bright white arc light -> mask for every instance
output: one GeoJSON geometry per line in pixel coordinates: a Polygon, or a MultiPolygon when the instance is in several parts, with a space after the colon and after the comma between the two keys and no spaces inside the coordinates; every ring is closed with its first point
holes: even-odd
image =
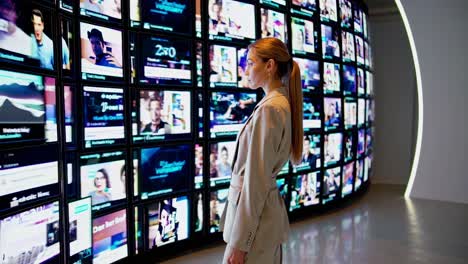
{"type": "Polygon", "coordinates": [[[403,6],[400,0],[395,0],[397,6],[402,18],[409,40],[413,58],[415,69],[417,85],[418,103],[418,122],[416,143],[415,150],[409,181],[406,188],[404,196],[407,199],[409,199],[412,190],[416,175],[420,158],[423,130],[423,98],[422,81],[419,61],[415,43],[408,19],[403,6]]]}

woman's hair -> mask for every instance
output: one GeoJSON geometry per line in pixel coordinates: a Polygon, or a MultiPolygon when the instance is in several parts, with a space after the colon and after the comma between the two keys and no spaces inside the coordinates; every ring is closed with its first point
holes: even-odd
{"type": "Polygon", "coordinates": [[[277,66],[276,77],[280,79],[284,85],[288,86],[289,101],[291,109],[292,131],[292,135],[291,160],[293,164],[297,164],[301,163],[303,147],[303,100],[301,78],[299,66],[292,58],[288,51],[287,46],[280,40],[276,38],[269,37],[258,40],[248,46],[248,49],[255,49],[256,55],[265,62],[272,58],[276,62],[277,66]]]}
{"type": "MultiPolygon", "coordinates": [[[[106,183],[106,188],[111,188],[111,185],[108,173],[104,168],[99,169],[96,173],[102,173],[105,179],[106,183]]],[[[95,179],[94,181],[94,185],[96,185],[95,183],[95,179]]]]}

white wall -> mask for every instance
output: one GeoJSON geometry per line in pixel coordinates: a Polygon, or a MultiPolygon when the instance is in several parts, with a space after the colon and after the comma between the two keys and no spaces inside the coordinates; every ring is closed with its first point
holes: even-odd
{"type": "Polygon", "coordinates": [[[467,121],[468,117],[466,104],[468,97],[468,88],[467,23],[468,0],[401,0],[409,21],[410,26],[413,33],[421,70],[423,96],[424,120],[420,160],[410,197],[414,197],[456,202],[468,203],[468,177],[467,168],[468,160],[466,151],[468,147],[467,136],[467,121]]]}
{"type": "Polygon", "coordinates": [[[414,141],[413,132],[416,126],[414,105],[417,101],[416,92],[417,92],[414,65],[408,38],[400,15],[395,7],[394,11],[388,10],[372,16],[372,9],[370,18],[371,32],[371,43],[373,48],[374,62],[374,76],[376,111],[375,128],[374,167],[372,183],[400,184],[404,185],[408,184],[413,154],[412,146],[414,141]]]}

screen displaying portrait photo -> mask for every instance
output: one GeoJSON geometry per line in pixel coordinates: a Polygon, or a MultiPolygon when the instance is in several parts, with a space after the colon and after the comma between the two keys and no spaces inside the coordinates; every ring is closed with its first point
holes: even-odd
{"type": "Polygon", "coordinates": [[[43,141],[46,137],[45,133],[46,119],[46,99],[45,101],[46,86],[55,86],[55,79],[44,77],[37,75],[26,74],[8,71],[0,70],[0,143],[6,143],[22,141],[43,141]]]}
{"type": "MultiPolygon", "coordinates": [[[[209,48],[209,59],[210,67],[209,71],[210,81],[210,87],[237,87],[238,83],[238,49],[235,47],[220,45],[211,45],[209,48]]],[[[247,53],[244,51],[245,54],[239,54],[243,61],[244,67],[245,69],[247,58],[246,60],[247,53]]]]}
{"type": "Polygon", "coordinates": [[[190,225],[189,218],[189,201],[187,196],[180,196],[180,197],[164,200],[155,204],[150,205],[147,209],[148,237],[148,248],[151,249],[184,240],[188,238],[190,225]]]}
{"type": "Polygon", "coordinates": [[[203,165],[203,145],[201,144],[195,144],[195,155],[194,159],[195,169],[194,181],[195,189],[199,189],[203,187],[204,180],[203,165]]]}
{"type": "Polygon", "coordinates": [[[224,210],[226,203],[228,195],[228,189],[223,189],[211,192],[210,196],[209,221],[209,233],[215,233],[220,232],[219,226],[221,218],[221,216],[224,210]]]}
{"type": "Polygon", "coordinates": [[[339,64],[324,62],[323,64],[324,70],[323,68],[324,73],[323,74],[324,82],[323,84],[324,94],[339,94],[340,92],[340,86],[341,81],[340,72],[340,64],[339,64]]]}
{"type": "Polygon", "coordinates": [[[192,82],[192,67],[191,63],[192,57],[191,41],[186,39],[165,38],[153,36],[151,35],[141,34],[139,44],[137,58],[138,63],[137,70],[137,74],[140,84],[151,85],[155,84],[166,85],[190,85],[192,82]]]}
{"type": "Polygon", "coordinates": [[[343,62],[353,62],[356,60],[355,57],[355,46],[354,35],[351,33],[344,31],[342,31],[342,56],[343,62]]]}
{"type": "Polygon", "coordinates": [[[255,8],[251,1],[245,0],[208,0],[209,40],[224,40],[228,41],[235,40],[255,40],[255,8]]]}
{"type": "Polygon", "coordinates": [[[373,82],[373,74],[371,72],[367,71],[366,72],[366,95],[370,96],[374,95],[373,82]]]}
{"type": "Polygon", "coordinates": [[[320,2],[320,13],[321,21],[330,21],[337,22],[338,13],[337,8],[337,4],[336,0],[319,0],[320,2]]]}
{"type": "Polygon", "coordinates": [[[236,141],[230,141],[228,142],[222,142],[214,143],[210,144],[209,168],[210,170],[210,186],[214,186],[225,183],[229,183],[231,177],[233,164],[232,164],[236,149],[236,141]]]}
{"type": "Polygon", "coordinates": [[[192,157],[189,145],[179,145],[177,146],[169,146],[148,148],[140,149],[139,154],[140,165],[139,166],[139,185],[141,199],[146,199],[169,193],[185,190],[189,188],[190,166],[191,157],[192,157]]]}
{"type": "Polygon", "coordinates": [[[343,168],[342,187],[342,197],[344,197],[352,193],[353,189],[354,177],[354,162],[350,162],[352,163],[346,164],[343,168]]]}
{"type": "Polygon", "coordinates": [[[341,103],[341,99],[339,98],[331,98],[325,97],[324,100],[324,111],[325,115],[324,120],[324,126],[326,131],[333,130],[338,128],[341,126],[342,110],[341,103]]]}
{"type": "Polygon", "coordinates": [[[106,21],[115,22],[120,22],[122,15],[122,7],[121,0],[80,0],[80,14],[83,16],[91,17],[102,20],[106,21]]]}
{"type": "Polygon", "coordinates": [[[117,204],[127,197],[126,193],[126,173],[125,169],[126,165],[125,160],[125,153],[121,151],[116,151],[114,152],[110,152],[90,154],[85,154],[80,156],[80,188],[81,198],[89,196],[91,197],[93,207],[93,211],[99,210],[117,204]]]}
{"type": "Polygon", "coordinates": [[[82,22],[80,24],[81,64],[82,80],[112,81],[119,81],[123,79],[122,40],[122,33],[121,31],[82,22]]]}
{"type": "Polygon", "coordinates": [[[92,212],[91,207],[91,198],[87,196],[86,198],[68,203],[69,227],[69,247],[70,251],[68,260],[72,263],[92,263],[93,254],[92,253],[92,221],[91,216],[92,212]]]}
{"type": "Polygon", "coordinates": [[[356,161],[356,176],[354,188],[354,191],[357,191],[361,186],[364,181],[364,159],[359,159],[361,160],[356,161]]]}
{"type": "Polygon", "coordinates": [[[105,145],[121,144],[125,142],[124,123],[124,90],[120,88],[110,88],[83,86],[83,120],[85,148],[90,148],[105,145]]]}
{"type": "Polygon", "coordinates": [[[126,211],[125,209],[93,219],[93,264],[101,264],[112,263],[128,256],[128,246],[127,242],[128,240],[127,233],[128,235],[127,227],[126,211]]]}
{"type": "Polygon", "coordinates": [[[192,122],[191,92],[187,91],[172,91],[166,90],[162,91],[154,90],[140,90],[136,92],[136,107],[134,117],[133,142],[146,142],[166,140],[190,138],[192,122]]]}
{"type": "Polygon", "coordinates": [[[360,9],[359,7],[355,6],[354,11],[354,28],[355,32],[360,33],[364,32],[363,31],[363,13],[360,9]]]}
{"type": "Polygon", "coordinates": [[[211,138],[216,138],[226,136],[235,136],[239,131],[252,113],[254,108],[257,103],[257,97],[256,93],[232,92],[212,92],[210,98],[210,130],[211,138]]]}
{"type": "Polygon", "coordinates": [[[315,12],[317,9],[317,5],[316,0],[292,0],[291,2],[291,6],[292,8],[291,13],[296,14],[312,17],[315,12]]]}
{"type": "Polygon", "coordinates": [[[320,182],[320,171],[311,173],[293,176],[291,182],[291,186],[292,190],[291,192],[290,211],[291,211],[313,205],[319,204],[320,190],[321,187],[320,182]]]}
{"type": "Polygon", "coordinates": [[[344,104],[344,123],[345,129],[349,129],[355,127],[357,123],[357,103],[355,98],[349,97],[345,97],[344,104]]]}
{"type": "Polygon", "coordinates": [[[358,158],[364,155],[365,151],[365,129],[363,128],[358,130],[358,139],[357,150],[357,154],[358,158]]]}
{"type": "Polygon", "coordinates": [[[61,23],[61,43],[62,53],[61,51],[62,57],[61,61],[62,67],[62,71],[65,76],[71,76],[74,68],[75,41],[74,30],[74,26],[72,20],[68,19],[62,18],[61,23]]]}
{"type": "Polygon", "coordinates": [[[318,45],[318,40],[317,31],[314,26],[314,22],[306,20],[299,18],[292,17],[291,23],[292,35],[292,54],[308,55],[317,53],[318,45]]]}
{"type": "Polygon", "coordinates": [[[287,29],[285,17],[285,14],[272,10],[262,8],[260,9],[261,19],[261,34],[262,38],[269,37],[273,37],[277,38],[286,43],[287,43],[287,29]]]}
{"type": "Polygon", "coordinates": [[[0,219],[0,254],[2,257],[2,263],[60,263],[60,251],[61,237],[59,221],[60,213],[59,201],[46,204],[0,219]]]}
{"type": "Polygon", "coordinates": [[[364,65],[365,62],[364,57],[364,43],[362,38],[358,36],[355,36],[356,44],[356,45],[357,65],[360,66],[364,65]]]}
{"type": "Polygon", "coordinates": [[[357,88],[358,96],[361,96],[365,95],[365,74],[363,69],[359,68],[357,68],[357,88]]]}
{"type": "Polygon", "coordinates": [[[53,70],[57,69],[55,61],[56,54],[54,54],[54,36],[55,20],[51,10],[27,0],[4,0],[0,7],[0,61],[24,65],[31,67],[49,70],[53,70]]]}
{"type": "Polygon", "coordinates": [[[327,167],[336,164],[341,161],[342,148],[342,144],[343,134],[341,133],[331,133],[333,134],[328,134],[324,136],[324,163],[325,167],[327,167]]]}
{"type": "Polygon", "coordinates": [[[339,31],[330,26],[322,24],[321,26],[322,40],[322,55],[324,59],[339,59],[341,55],[339,39],[339,31]]]}
{"type": "Polygon", "coordinates": [[[341,185],[341,167],[335,167],[337,168],[332,168],[325,170],[323,180],[322,199],[322,203],[325,204],[332,201],[337,199],[340,191],[341,185]]]}
{"type": "Polygon", "coordinates": [[[356,67],[347,65],[343,65],[343,93],[345,96],[350,95],[356,95],[356,67]]]}
{"type": "Polygon", "coordinates": [[[341,27],[347,29],[351,28],[353,22],[352,17],[352,4],[351,0],[339,0],[340,13],[341,23],[341,27]]]}
{"type": "Polygon", "coordinates": [[[309,135],[304,135],[303,146],[302,157],[300,165],[293,165],[293,172],[298,172],[302,171],[319,169],[321,166],[321,134],[313,134],[309,135]]]}
{"type": "Polygon", "coordinates": [[[317,92],[320,88],[321,76],[319,66],[319,61],[307,59],[299,58],[293,58],[295,62],[299,65],[301,76],[302,87],[303,93],[317,92]]]}
{"type": "Polygon", "coordinates": [[[365,123],[365,99],[361,98],[359,98],[358,101],[358,126],[360,127],[364,125],[365,123]]]}
{"type": "Polygon", "coordinates": [[[323,105],[322,107],[322,101],[320,98],[312,97],[303,97],[303,127],[304,131],[307,131],[321,128],[322,127],[321,120],[323,105]]]}
{"type": "Polygon", "coordinates": [[[354,131],[347,131],[349,132],[345,132],[344,137],[343,143],[344,145],[343,151],[345,152],[343,154],[344,158],[344,162],[347,162],[354,159],[355,155],[355,142],[356,138],[355,133],[354,131]]]}

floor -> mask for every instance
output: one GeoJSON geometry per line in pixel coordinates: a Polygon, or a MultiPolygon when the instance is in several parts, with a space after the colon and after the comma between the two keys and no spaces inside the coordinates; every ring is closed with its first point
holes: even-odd
{"type": "MultiPolygon", "coordinates": [[[[284,258],[282,263],[309,263],[320,264],[349,263],[423,263],[464,264],[468,263],[468,205],[417,199],[406,200],[403,198],[404,186],[386,185],[373,185],[367,194],[351,205],[340,210],[317,217],[293,223],[289,240],[283,247],[284,258]]],[[[164,262],[164,264],[184,263],[220,263],[225,245],[220,244],[200,251],[164,262]]]]}

